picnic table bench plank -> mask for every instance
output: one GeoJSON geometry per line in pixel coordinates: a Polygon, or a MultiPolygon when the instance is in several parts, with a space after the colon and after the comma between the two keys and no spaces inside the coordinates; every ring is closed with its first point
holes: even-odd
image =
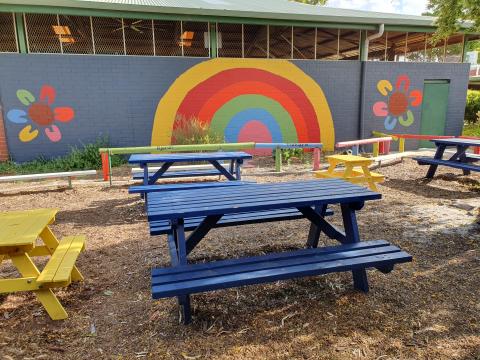
{"type": "MultiPolygon", "coordinates": [[[[170,178],[174,179],[175,178],[194,177],[198,177],[205,176],[203,177],[216,176],[220,176],[223,174],[217,170],[191,170],[193,171],[181,170],[183,171],[168,172],[167,175],[169,176],[163,176],[163,178],[170,178]]],[[[140,180],[144,179],[144,173],[136,173],[131,177],[135,180],[140,180]]],[[[150,179],[150,183],[153,183],[152,179],[156,172],[148,172],[148,178],[150,179]]]]}
{"type": "Polygon", "coordinates": [[[254,181],[211,181],[207,182],[184,183],[172,184],[166,184],[144,185],[129,186],[129,194],[141,193],[162,192],[183,190],[202,189],[211,187],[228,186],[234,186],[245,185],[255,183],[254,181]]]}
{"type": "Polygon", "coordinates": [[[175,275],[170,274],[164,275],[157,275],[153,277],[152,293],[154,298],[159,298],[189,294],[260,283],[271,282],[298,277],[310,276],[348,270],[357,271],[373,267],[387,267],[394,263],[401,263],[411,261],[411,256],[395,246],[388,245],[386,246],[354,251],[345,249],[342,245],[337,247],[337,252],[326,254],[319,248],[311,249],[312,253],[300,255],[292,251],[287,258],[271,262],[268,255],[263,256],[258,262],[247,265],[243,264],[238,266],[233,265],[227,266],[224,262],[222,267],[218,267],[214,270],[208,269],[201,271],[189,266],[190,271],[175,275]]]}
{"type": "MultiPolygon", "coordinates": [[[[192,270],[198,270],[215,269],[233,265],[247,265],[261,261],[265,259],[267,255],[270,261],[275,261],[287,258],[292,257],[291,253],[287,252],[275,252],[265,255],[252,255],[254,256],[222,260],[218,260],[213,262],[205,262],[189,264],[189,267],[173,267],[155,268],[151,270],[151,275],[154,277],[161,275],[172,274],[172,275],[188,273],[192,270]]],[[[373,240],[371,241],[363,241],[356,243],[347,244],[343,245],[344,250],[359,250],[390,245],[386,240],[373,240]]],[[[295,256],[307,255],[316,253],[317,249],[308,248],[295,250],[295,256]]],[[[324,254],[334,253],[338,251],[338,245],[333,245],[320,248],[324,254]]]]}
{"type": "MultiPolygon", "coordinates": [[[[217,228],[235,225],[244,225],[256,223],[260,223],[278,221],[295,220],[304,218],[304,215],[297,209],[286,208],[288,209],[280,209],[263,211],[236,213],[225,215],[219,220],[215,226],[217,228]]],[[[149,225],[150,227],[150,235],[155,235],[168,234],[171,230],[170,222],[167,220],[161,220],[157,221],[151,221],[149,225]]],[[[194,230],[205,217],[196,217],[194,218],[185,218],[185,231],[194,230]]],[[[329,209],[325,212],[324,216],[328,216],[333,215],[333,211],[329,209]]]]}

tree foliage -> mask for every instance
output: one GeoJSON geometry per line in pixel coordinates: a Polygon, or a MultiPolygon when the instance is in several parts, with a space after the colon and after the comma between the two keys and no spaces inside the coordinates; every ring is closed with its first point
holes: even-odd
{"type": "Polygon", "coordinates": [[[295,1],[306,4],[313,5],[324,5],[326,4],[328,0],[293,0],[295,1]]]}
{"type": "Polygon", "coordinates": [[[476,32],[480,32],[480,0],[429,0],[428,10],[434,15],[438,17],[437,22],[438,29],[437,32],[437,36],[443,38],[448,36],[456,32],[460,29],[460,22],[469,21],[473,23],[473,27],[471,31],[476,32]]]}

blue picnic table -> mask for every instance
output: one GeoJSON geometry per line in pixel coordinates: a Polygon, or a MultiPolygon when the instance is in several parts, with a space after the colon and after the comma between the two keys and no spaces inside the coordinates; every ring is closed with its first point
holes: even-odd
{"type": "Polygon", "coordinates": [[[341,271],[352,271],[354,288],[367,292],[368,288],[366,269],[372,267],[386,273],[392,271],[395,264],[411,261],[412,256],[383,240],[361,242],[355,214],[364,206],[365,201],[380,199],[381,194],[340,179],[328,179],[320,182],[316,180],[278,183],[252,184],[234,187],[219,187],[173,191],[161,194],[152,192],[147,209],[151,235],[167,234],[171,263],[171,267],[152,269],[152,295],[154,299],[176,296],[181,306],[184,324],[191,321],[190,294],[227,288],[341,271]],[[212,228],[217,227],[286,220],[294,218],[305,218],[310,221],[308,238],[305,249],[196,264],[189,264],[188,256],[212,228]],[[344,232],[325,219],[330,204],[340,204],[344,232]],[[322,232],[330,238],[338,240],[342,245],[318,248],[319,237],[322,232]],[[187,237],[186,230],[193,230],[187,237]]]}
{"type": "Polygon", "coordinates": [[[463,175],[469,175],[471,171],[480,171],[480,166],[472,164],[475,162],[480,160],[480,158],[476,155],[467,153],[467,149],[470,147],[480,146],[480,140],[459,138],[449,138],[447,139],[435,139],[431,140],[437,147],[436,152],[433,158],[427,157],[414,157],[413,159],[417,161],[419,165],[428,165],[430,166],[427,172],[426,178],[433,178],[438,167],[439,166],[444,166],[456,168],[463,170],[463,175]],[[455,147],[456,151],[449,159],[443,159],[445,151],[449,147],[455,147]]]}
{"type": "Polygon", "coordinates": [[[187,153],[165,154],[135,154],[130,156],[129,161],[130,164],[138,164],[143,170],[143,174],[134,175],[133,179],[143,179],[143,185],[153,185],[158,179],[165,178],[190,177],[213,176],[223,175],[229,180],[241,180],[241,167],[244,160],[253,158],[252,156],[244,152],[210,152],[208,153],[187,153]],[[172,172],[166,172],[172,165],[181,162],[208,162],[215,168],[211,170],[184,171],[172,172]],[[161,164],[161,166],[156,172],[149,172],[149,164],[161,164]],[[230,162],[228,170],[218,162],[223,160],[226,160],[230,162]]]}

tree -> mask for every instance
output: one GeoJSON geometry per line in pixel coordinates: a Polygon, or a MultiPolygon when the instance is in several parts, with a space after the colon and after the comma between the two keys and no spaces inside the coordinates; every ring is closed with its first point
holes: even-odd
{"type": "Polygon", "coordinates": [[[476,32],[480,31],[480,0],[429,0],[428,8],[432,15],[437,16],[437,27],[438,25],[437,36],[440,38],[444,38],[460,30],[460,22],[471,21],[474,27],[469,30],[476,32]]]}
{"type": "Polygon", "coordinates": [[[295,1],[306,4],[313,5],[324,5],[326,4],[328,0],[293,0],[295,1]]]}

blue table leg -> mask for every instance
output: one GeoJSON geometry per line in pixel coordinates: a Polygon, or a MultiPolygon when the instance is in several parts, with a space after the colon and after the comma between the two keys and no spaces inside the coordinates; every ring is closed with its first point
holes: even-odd
{"type": "MultiPolygon", "coordinates": [[[[457,150],[455,154],[448,160],[451,161],[457,161],[463,163],[468,163],[468,159],[466,153],[466,152],[469,146],[461,145],[457,145],[457,150]]],[[[470,170],[466,169],[462,169],[463,173],[463,175],[470,175],[470,170]]]]}
{"type": "Polygon", "coordinates": [[[243,163],[243,159],[237,159],[236,162],[235,173],[236,171],[236,180],[240,181],[241,179],[241,168],[243,163]]]}
{"type": "MultiPolygon", "coordinates": [[[[176,262],[176,266],[181,266],[187,264],[187,259],[186,246],[184,226],[184,219],[180,219],[172,221],[172,229],[173,239],[175,243],[177,250],[178,261],[176,262]]],[[[190,323],[192,319],[191,316],[190,295],[181,295],[177,297],[179,304],[181,308],[181,312],[182,322],[186,324],[190,323]]],[[[174,262],[172,260],[172,265],[174,262]]]]}
{"type": "Polygon", "coordinates": [[[147,181],[148,181],[147,185],[150,185],[155,184],[155,183],[158,179],[162,177],[162,176],[170,167],[175,162],[165,162],[155,174],[153,174],[149,179],[148,176],[148,171],[147,174],[147,181]]]}
{"type": "MultiPolygon", "coordinates": [[[[321,228],[312,222],[310,226],[308,238],[306,246],[308,248],[314,248],[318,247],[319,238],[321,234],[321,228]]],[[[319,205],[315,206],[314,210],[322,217],[324,217],[327,209],[327,205],[323,204],[325,205],[319,205]]]]}
{"type": "Polygon", "coordinates": [[[230,162],[229,169],[229,171],[233,176],[234,172],[235,165],[235,161],[233,158],[230,162]]]}
{"type": "Polygon", "coordinates": [[[210,163],[223,175],[229,180],[234,181],[232,180],[236,180],[234,176],[223,166],[216,160],[209,160],[210,163]]]}
{"type": "MultiPolygon", "coordinates": [[[[346,242],[351,243],[360,242],[360,238],[358,226],[356,218],[355,210],[362,207],[355,204],[342,204],[341,209],[345,232],[346,242]]],[[[365,268],[352,271],[353,276],[354,288],[367,293],[369,289],[367,276],[365,268]]]]}
{"type": "Polygon", "coordinates": [[[148,185],[148,165],[146,162],[145,164],[141,164],[142,169],[143,167],[144,172],[143,181],[143,185],[148,185]]]}
{"type": "MultiPolygon", "coordinates": [[[[436,153],[435,154],[434,159],[442,159],[444,152],[446,148],[446,145],[442,144],[438,144],[437,147],[436,153]]],[[[431,164],[427,173],[426,178],[433,178],[437,169],[438,165],[431,164]]]]}

